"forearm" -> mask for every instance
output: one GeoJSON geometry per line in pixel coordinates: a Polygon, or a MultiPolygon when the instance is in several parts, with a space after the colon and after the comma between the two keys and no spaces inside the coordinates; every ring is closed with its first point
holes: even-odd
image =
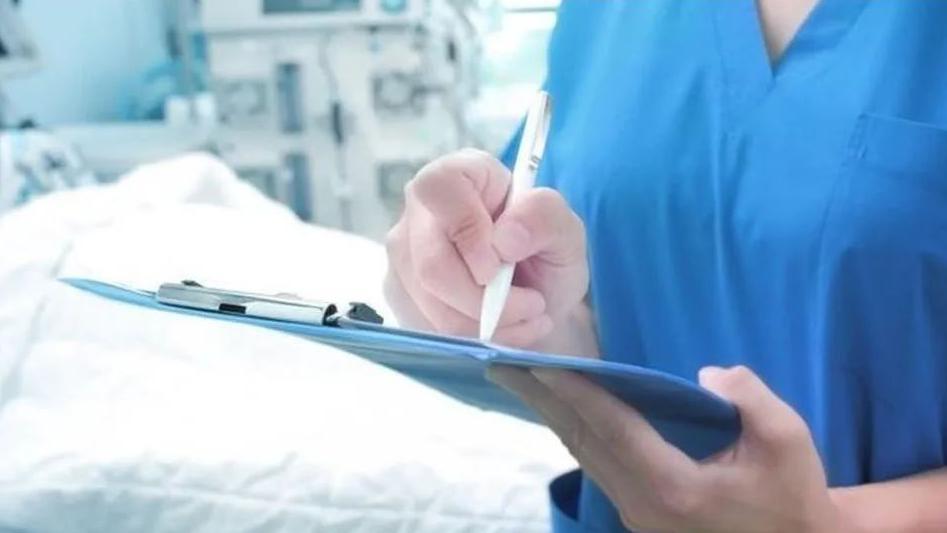
{"type": "Polygon", "coordinates": [[[599,356],[598,340],[594,322],[593,314],[587,303],[583,303],[557,324],[552,333],[545,338],[532,348],[539,351],[555,354],[595,357],[599,356]]]}
{"type": "Polygon", "coordinates": [[[853,533],[930,533],[947,531],[947,467],[933,471],[896,480],[853,487],[831,489],[831,495],[845,522],[852,525],[853,533]]]}

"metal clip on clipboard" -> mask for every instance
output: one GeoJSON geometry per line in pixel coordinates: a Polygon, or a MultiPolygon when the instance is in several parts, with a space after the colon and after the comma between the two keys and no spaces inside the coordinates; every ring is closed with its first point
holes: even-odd
{"type": "Polygon", "coordinates": [[[360,302],[352,302],[345,306],[341,306],[331,303],[303,299],[291,294],[266,295],[210,288],[204,286],[194,280],[186,280],[179,283],[163,283],[154,295],[155,299],[163,304],[228,314],[233,314],[268,319],[338,327],[351,327],[356,324],[369,324],[380,325],[384,322],[383,317],[368,305],[360,302]]]}
{"type": "Polygon", "coordinates": [[[361,302],[351,302],[345,306],[314,300],[306,300],[291,294],[267,295],[206,287],[194,280],[185,280],[179,283],[163,283],[156,292],[130,288],[126,289],[153,299],[160,304],[209,312],[313,325],[372,331],[396,335],[406,338],[436,342],[446,342],[470,347],[483,348],[485,344],[474,339],[448,336],[424,331],[386,327],[382,316],[370,306],[361,302]]]}

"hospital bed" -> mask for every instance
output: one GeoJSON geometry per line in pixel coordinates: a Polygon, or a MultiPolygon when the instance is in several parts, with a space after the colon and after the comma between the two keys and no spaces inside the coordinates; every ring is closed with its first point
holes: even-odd
{"type": "Polygon", "coordinates": [[[192,155],[140,168],[114,184],[53,193],[0,216],[0,531],[101,532],[105,531],[202,532],[240,531],[403,532],[536,532],[548,530],[545,483],[575,465],[547,429],[466,406],[392,372],[339,351],[271,331],[130,307],[83,293],[55,281],[64,276],[94,277],[142,287],[189,278],[212,285],[370,303],[390,318],[379,291],[386,261],[381,245],[361,238],[301,223],[285,208],[268,200],[208,155],[192,155]]]}

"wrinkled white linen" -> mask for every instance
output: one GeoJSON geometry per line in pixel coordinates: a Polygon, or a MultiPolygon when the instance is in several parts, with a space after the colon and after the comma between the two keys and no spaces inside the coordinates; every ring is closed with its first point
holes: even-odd
{"type": "Polygon", "coordinates": [[[194,155],[141,168],[115,185],[52,194],[0,217],[0,530],[97,532],[126,531],[526,532],[547,530],[546,482],[574,464],[552,435],[544,428],[468,407],[394,373],[337,350],[275,332],[137,308],[94,297],[54,281],[61,276],[90,277],[152,289],[163,281],[191,278],[209,285],[371,303],[389,317],[380,295],[386,257],[380,245],[361,238],[303,224],[282,207],[265,199],[210,156],[194,155]]]}

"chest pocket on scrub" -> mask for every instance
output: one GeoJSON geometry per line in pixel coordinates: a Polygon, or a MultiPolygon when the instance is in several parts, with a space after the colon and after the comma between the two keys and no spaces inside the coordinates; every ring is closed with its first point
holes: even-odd
{"type": "Polygon", "coordinates": [[[867,114],[859,117],[846,154],[826,222],[825,244],[830,252],[859,252],[892,254],[906,260],[909,255],[939,256],[947,262],[947,128],[895,118],[867,114]]]}

